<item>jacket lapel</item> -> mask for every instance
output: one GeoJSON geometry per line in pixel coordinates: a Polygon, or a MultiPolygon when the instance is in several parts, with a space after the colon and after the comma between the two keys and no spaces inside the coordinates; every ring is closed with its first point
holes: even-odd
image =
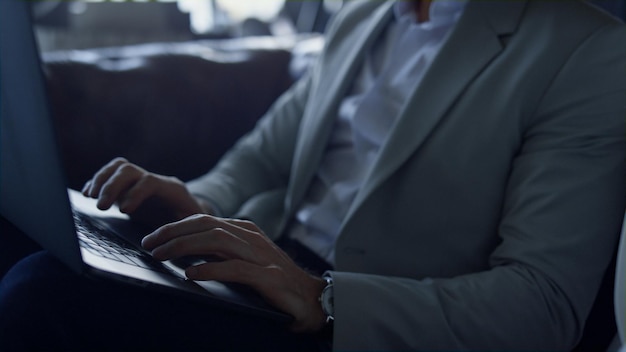
{"type": "Polygon", "coordinates": [[[475,79],[480,73],[503,49],[500,39],[509,35],[515,30],[525,6],[525,1],[489,2],[474,2],[470,1],[458,23],[420,84],[413,93],[391,132],[372,169],[348,213],[347,220],[371,193],[407,160],[413,154],[417,151],[471,81],[475,79]]]}
{"type": "MultiPolygon", "coordinates": [[[[333,54],[325,59],[323,67],[336,69],[336,75],[321,77],[315,94],[308,102],[316,104],[307,109],[300,130],[300,139],[296,147],[294,161],[292,167],[292,181],[289,187],[286,199],[287,214],[291,214],[304,196],[318,167],[324,152],[335,121],[338,106],[358,70],[367,51],[379,36],[392,16],[393,1],[386,1],[382,5],[372,2],[376,7],[370,19],[362,24],[362,28],[355,30],[351,28],[358,36],[354,39],[341,41],[341,46],[333,48],[333,54]]],[[[337,32],[337,36],[342,34],[337,32]]]]}

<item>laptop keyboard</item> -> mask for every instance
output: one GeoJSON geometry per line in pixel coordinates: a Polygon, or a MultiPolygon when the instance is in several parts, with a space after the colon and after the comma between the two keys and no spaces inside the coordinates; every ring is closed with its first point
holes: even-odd
{"type": "Polygon", "coordinates": [[[120,239],[113,233],[105,227],[92,220],[88,216],[74,211],[74,220],[78,235],[80,246],[91,253],[95,255],[125,263],[131,265],[153,270],[166,271],[162,266],[155,264],[156,260],[147,254],[139,250],[132,247],[124,241],[120,239]]]}

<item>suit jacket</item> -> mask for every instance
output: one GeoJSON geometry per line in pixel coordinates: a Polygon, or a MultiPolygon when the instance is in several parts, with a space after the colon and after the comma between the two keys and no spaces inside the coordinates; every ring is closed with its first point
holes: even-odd
{"type": "MultiPolygon", "coordinates": [[[[569,349],[577,342],[618,238],[624,208],[626,81],[626,32],[622,23],[579,2],[511,1],[495,2],[471,1],[436,59],[407,103],[341,227],[336,244],[334,347],[341,350],[472,349],[569,349]]],[[[280,236],[301,202],[325,150],[338,107],[370,46],[392,20],[391,1],[350,1],[329,26],[325,48],[315,67],[274,105],[256,128],[233,148],[211,173],[188,184],[191,191],[218,204],[226,216],[246,217],[256,221],[272,239],[280,236]]]]}

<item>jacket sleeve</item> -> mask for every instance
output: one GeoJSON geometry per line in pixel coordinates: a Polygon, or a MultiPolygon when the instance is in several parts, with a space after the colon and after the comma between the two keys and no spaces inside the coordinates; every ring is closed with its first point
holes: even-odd
{"type": "Polygon", "coordinates": [[[307,101],[310,82],[309,76],[305,76],[280,97],[252,131],[240,139],[234,147],[225,155],[211,172],[187,183],[190,192],[218,206],[222,216],[233,216],[248,199],[264,192],[286,187],[288,180],[301,118],[307,101]]]}

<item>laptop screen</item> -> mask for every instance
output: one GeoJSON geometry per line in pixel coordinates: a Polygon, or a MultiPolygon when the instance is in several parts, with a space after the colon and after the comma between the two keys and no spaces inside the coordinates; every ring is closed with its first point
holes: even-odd
{"type": "Polygon", "coordinates": [[[65,180],[55,140],[54,127],[49,116],[41,63],[34,36],[30,11],[30,2],[22,0],[0,0],[0,213],[45,248],[49,250],[77,272],[81,271],[82,262],[75,234],[65,180]]]}

